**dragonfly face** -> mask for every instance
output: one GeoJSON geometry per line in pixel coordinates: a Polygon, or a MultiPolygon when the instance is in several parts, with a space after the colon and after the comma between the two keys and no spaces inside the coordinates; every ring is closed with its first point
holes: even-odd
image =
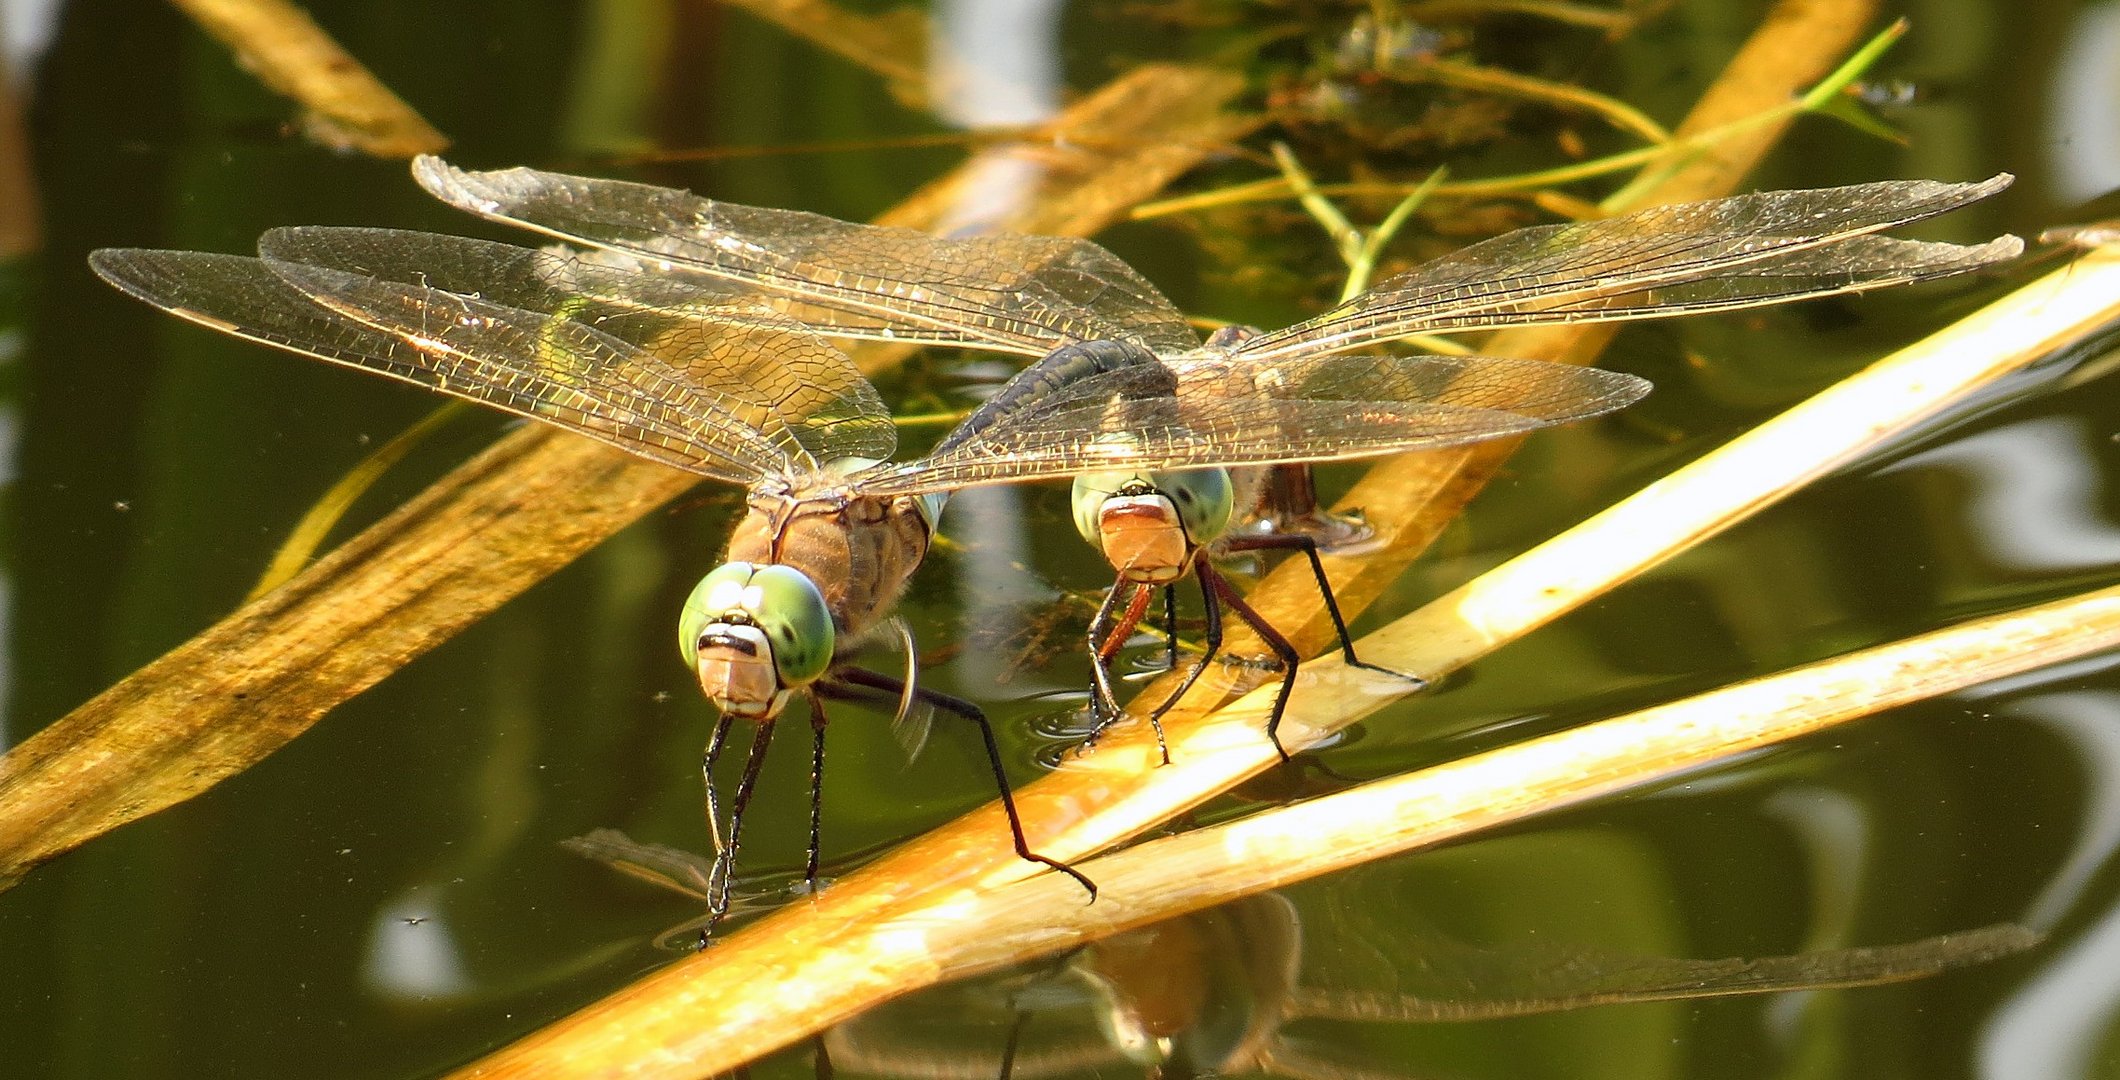
{"type": "Polygon", "coordinates": [[[733,562],[718,567],[703,578],[686,601],[680,617],[679,640],[681,656],[695,670],[705,695],[724,713],[764,720],[777,716],[793,692],[814,682],[828,670],[835,647],[834,623],[821,591],[807,575],[788,566],[733,562]]]}
{"type": "Polygon", "coordinates": [[[1072,495],[1073,515],[1078,532],[1105,556],[1123,580],[1146,584],[1166,584],[1184,577],[1199,548],[1219,538],[1229,526],[1234,510],[1234,487],[1227,469],[1157,470],[1115,471],[1084,474],[1075,480],[1072,495]]]}

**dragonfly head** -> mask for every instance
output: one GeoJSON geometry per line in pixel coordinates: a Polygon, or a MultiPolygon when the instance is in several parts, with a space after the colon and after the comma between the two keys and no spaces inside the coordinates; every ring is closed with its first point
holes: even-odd
{"type": "Polygon", "coordinates": [[[792,693],[821,677],[830,665],[834,649],[835,626],[820,590],[806,575],[788,566],[734,562],[719,566],[700,581],[683,606],[679,628],[681,657],[693,668],[708,699],[725,713],[762,719],[777,717],[792,693]]]}
{"type": "Polygon", "coordinates": [[[1199,546],[1212,541],[1226,531],[1233,513],[1233,485],[1226,469],[1211,468],[1167,471],[1115,471],[1086,474],[1075,479],[1072,497],[1073,515],[1078,532],[1105,556],[1124,580],[1163,585],[1185,575],[1199,546]]]}

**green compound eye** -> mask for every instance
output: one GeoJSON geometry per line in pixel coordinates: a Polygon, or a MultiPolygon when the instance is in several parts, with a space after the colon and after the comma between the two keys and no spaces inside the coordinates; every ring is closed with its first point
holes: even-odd
{"type": "Polygon", "coordinates": [[[1079,534],[1102,551],[1100,517],[1107,501],[1129,491],[1160,493],[1177,511],[1180,521],[1193,543],[1204,544],[1220,536],[1229,526],[1234,510],[1234,487],[1227,470],[1219,468],[1166,471],[1114,471],[1083,474],[1074,481],[1071,498],[1072,517],[1079,534]]]}
{"type": "Polygon", "coordinates": [[[715,569],[701,580],[682,607],[679,630],[681,657],[689,667],[695,664],[699,638],[714,623],[732,621],[732,616],[757,627],[766,637],[781,686],[797,687],[816,680],[829,668],[835,645],[835,626],[822,594],[805,574],[786,566],[731,562],[715,569]]]}
{"type": "Polygon", "coordinates": [[[1113,497],[1132,480],[1146,483],[1145,479],[1132,473],[1117,472],[1083,473],[1073,481],[1071,495],[1072,518],[1079,535],[1101,552],[1103,545],[1099,521],[1105,502],[1113,497]]]}
{"type": "Polygon", "coordinates": [[[1233,483],[1227,470],[1220,468],[1151,473],[1151,480],[1176,506],[1188,534],[1196,544],[1204,544],[1218,538],[1229,526],[1234,510],[1233,483]]]}
{"type": "Polygon", "coordinates": [[[702,578],[689,595],[681,609],[678,632],[679,636],[680,657],[687,667],[695,666],[699,641],[707,626],[723,619],[727,611],[740,606],[741,591],[757,567],[748,563],[730,563],[718,567],[702,578]]]}

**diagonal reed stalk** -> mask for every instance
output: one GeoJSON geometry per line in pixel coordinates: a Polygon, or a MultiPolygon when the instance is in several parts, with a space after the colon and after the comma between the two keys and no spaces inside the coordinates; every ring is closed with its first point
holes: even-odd
{"type": "Polygon", "coordinates": [[[302,8],[285,0],[174,0],[201,28],[222,42],[269,88],[296,101],[304,110],[304,127],[311,138],[324,145],[384,157],[407,158],[423,153],[439,153],[450,141],[336,43],[302,8]]]}

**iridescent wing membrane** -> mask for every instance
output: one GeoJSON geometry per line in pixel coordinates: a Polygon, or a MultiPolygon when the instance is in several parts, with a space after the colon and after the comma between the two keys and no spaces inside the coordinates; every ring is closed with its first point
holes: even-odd
{"type": "MultiPolygon", "coordinates": [[[[525,169],[470,173],[427,156],[414,163],[415,178],[436,197],[472,213],[743,285],[829,335],[968,344],[1036,356],[1073,341],[1129,339],[1170,358],[1199,344],[1180,313],[1138,274],[1096,244],[1076,239],[1022,236],[946,237],[846,223],[803,213],[735,206],[668,189],[525,169]]],[[[1242,342],[1232,354],[1252,365],[1351,349],[1422,333],[1565,322],[1647,318],[1765,305],[1951,275],[2016,256],[2023,244],[2009,235],[1977,246],[1902,240],[1874,235],[1973,202],[2005,188],[2013,178],[2003,174],[1978,183],[1887,181],[1833,188],[1770,192],[1662,207],[1598,221],[1528,228],[1486,241],[1381,282],[1369,292],[1316,318],[1242,342]]]]}
{"type": "Polygon", "coordinates": [[[1084,472],[1125,468],[1156,470],[1342,459],[1485,440],[1608,412],[1640,398],[1650,388],[1645,380],[1616,372],[1523,360],[1356,355],[1315,357],[1267,370],[1215,359],[1176,360],[1176,394],[1168,377],[1134,367],[1077,378],[1035,399],[972,437],[917,462],[864,477],[861,485],[871,492],[906,494],[978,485],[1004,479],[1073,476],[1084,472]]]}
{"type": "MultiPolygon", "coordinates": [[[[195,322],[335,362],[360,367],[576,430],[656,461],[745,486],[790,487],[833,460],[887,458],[896,442],[887,411],[847,357],[807,328],[710,278],[635,273],[620,260],[425,233],[302,226],[265,233],[257,258],[190,252],[107,250],[93,256],[94,268],[121,289],[195,322]]],[[[965,486],[1072,476],[1085,469],[1132,462],[1153,468],[1339,458],[1494,437],[1615,408],[1641,395],[1647,384],[1628,375],[1525,361],[1429,357],[1325,356],[1262,370],[1205,354],[1073,380],[997,417],[941,454],[903,465],[879,464],[848,477],[863,492],[880,495],[942,492],[965,486]]]]}
{"type": "Polygon", "coordinates": [[[1182,314],[1136,271],[1101,247],[1087,240],[1018,234],[947,238],[913,230],[857,224],[803,212],[722,203],[679,190],[519,168],[485,172],[462,171],[432,156],[414,162],[413,175],[431,194],[461,209],[566,240],[634,255],[656,269],[674,268],[742,282],[799,320],[833,336],[966,345],[1039,357],[1066,342],[1108,339],[1136,340],[1157,351],[1182,352],[1199,344],[1182,314]]]}
{"type": "Polygon", "coordinates": [[[1634,318],[1778,302],[1955,273],[2014,254],[2014,237],[1971,247],[1872,236],[1999,190],[2008,177],[1961,185],[1908,181],[1748,196],[1510,234],[1406,273],[1327,315],[1223,349],[1202,349],[1176,309],[1134,271],[1089,241],[1025,236],[950,238],[715,202],[668,189],[519,170],[465,174],[430,157],[415,167],[422,184],[454,205],[598,247],[610,254],[554,252],[421,233],[313,227],[268,232],[256,259],[192,252],[104,251],[95,268],[123,290],[199,323],[548,420],[664,463],[747,486],[792,480],[840,458],[885,459],[895,444],[887,412],[848,358],[813,333],[979,345],[1032,355],[1083,340],[1132,340],[1162,358],[1164,372],[1124,368],[1062,383],[926,460],[874,468],[854,478],[872,494],[912,494],[1127,466],[1157,469],[1345,458],[1491,438],[1606,412],[1640,397],[1647,384],[1626,375],[1504,358],[1334,355],[1409,334],[1594,318],[1634,318]]]}
{"type": "Polygon", "coordinates": [[[1474,330],[1552,323],[1641,319],[1753,307],[1950,276],[2013,257],[2022,251],[2021,240],[2009,235],[1975,246],[1896,239],[1874,234],[1937,215],[2001,191],[2013,178],[2003,174],[1978,183],[1960,184],[1923,180],[1889,181],[1825,189],[1776,191],[1653,208],[1621,217],[1517,230],[1414,268],[1311,320],[1252,338],[1239,347],[1241,354],[1261,363],[1318,352],[1340,351],[1418,333],[1474,330]]]}
{"type": "Polygon", "coordinates": [[[111,249],[91,255],[94,270],[122,290],[197,323],[337,363],[360,367],[574,430],[659,462],[744,486],[789,482],[841,457],[886,458],[896,445],[889,413],[847,356],[812,332],[743,297],[693,281],[646,277],[587,258],[476,240],[394,230],[305,227],[273,230],[260,239],[260,258],[193,252],[111,249]]]}

